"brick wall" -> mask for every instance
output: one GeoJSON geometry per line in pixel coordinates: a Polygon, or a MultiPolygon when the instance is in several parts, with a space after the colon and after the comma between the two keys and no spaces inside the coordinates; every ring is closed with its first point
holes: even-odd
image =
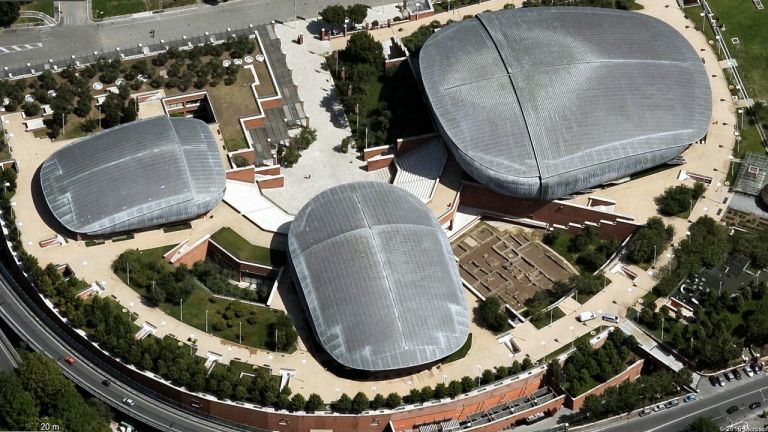
{"type": "Polygon", "coordinates": [[[255,174],[264,175],[280,175],[281,173],[281,169],[280,165],[270,165],[272,166],[268,166],[258,167],[254,169],[255,174]]]}
{"type": "Polygon", "coordinates": [[[370,159],[374,157],[379,156],[391,150],[391,146],[385,145],[381,146],[373,147],[364,149],[363,158],[364,161],[368,161],[370,159]]]}
{"type": "Polygon", "coordinates": [[[278,176],[267,178],[257,179],[256,182],[260,190],[276,188],[280,188],[284,187],[284,178],[283,174],[278,176]]]}
{"type": "Polygon", "coordinates": [[[282,98],[276,98],[274,99],[260,101],[261,105],[263,109],[268,109],[280,107],[284,104],[282,98]]]}
{"type": "Polygon", "coordinates": [[[184,265],[190,268],[197,262],[202,261],[206,259],[209,242],[208,240],[205,240],[196,245],[188,251],[173,264],[176,266],[184,265]]]}
{"type": "Polygon", "coordinates": [[[423,144],[427,143],[439,136],[437,133],[431,133],[433,134],[428,134],[405,138],[397,139],[395,146],[397,155],[401,156],[423,144]]]}
{"type": "Polygon", "coordinates": [[[258,118],[253,118],[246,120],[245,119],[242,123],[245,127],[247,129],[262,127],[265,125],[265,119],[264,117],[260,117],[258,118]]]}
{"type": "Polygon", "coordinates": [[[255,176],[254,171],[252,167],[246,167],[244,168],[239,168],[226,171],[225,175],[226,179],[234,180],[251,183],[255,183],[255,176]]]}
{"type": "Polygon", "coordinates": [[[242,150],[235,152],[231,154],[232,158],[237,157],[235,156],[240,156],[247,160],[249,164],[255,164],[255,156],[256,158],[255,152],[252,148],[247,150],[242,150]]]}
{"type": "MultiPolygon", "coordinates": [[[[626,216],[609,213],[563,202],[510,197],[493,191],[479,184],[470,182],[463,182],[462,189],[461,204],[495,213],[533,220],[567,227],[571,224],[582,225],[586,222],[594,223],[599,227],[599,231],[601,239],[613,239],[622,240],[628,237],[638,229],[640,225],[632,221],[626,216]]],[[[580,232],[580,227],[570,227],[576,232],[580,232]]]]}
{"type": "Polygon", "coordinates": [[[392,164],[394,161],[394,155],[390,155],[386,156],[382,156],[378,158],[374,159],[368,160],[366,166],[368,172],[373,171],[385,168],[392,164]]]}
{"type": "Polygon", "coordinates": [[[567,397],[565,401],[565,406],[570,409],[575,411],[581,409],[587,396],[591,395],[600,396],[607,388],[616,386],[628,380],[633,381],[639,377],[644,363],[642,358],[627,368],[626,370],[615,376],[608,381],[599,385],[588,391],[574,398],[567,397]]]}

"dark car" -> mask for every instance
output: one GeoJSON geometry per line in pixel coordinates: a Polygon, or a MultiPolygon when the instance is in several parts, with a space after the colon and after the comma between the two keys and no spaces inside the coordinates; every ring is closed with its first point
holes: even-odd
{"type": "Polygon", "coordinates": [[[718,386],[719,384],[718,380],[716,376],[708,376],[709,380],[712,386],[718,386]]]}
{"type": "Polygon", "coordinates": [[[109,379],[105,379],[101,382],[103,386],[109,387],[111,385],[111,381],[107,380],[109,379]]]}
{"type": "Polygon", "coordinates": [[[725,411],[729,414],[732,414],[739,410],[738,406],[734,405],[730,407],[725,411]]]}
{"type": "Polygon", "coordinates": [[[742,379],[742,375],[738,369],[734,369],[732,372],[737,381],[742,379]]]}
{"type": "Polygon", "coordinates": [[[679,401],[678,399],[675,399],[668,401],[665,405],[667,409],[678,406],[680,402],[679,401]]]}
{"type": "Polygon", "coordinates": [[[749,408],[753,410],[761,407],[761,402],[757,401],[755,401],[749,405],[749,408]]]}

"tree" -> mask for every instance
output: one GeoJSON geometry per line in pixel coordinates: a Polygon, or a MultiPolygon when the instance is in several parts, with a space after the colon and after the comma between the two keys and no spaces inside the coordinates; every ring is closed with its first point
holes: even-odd
{"type": "Polygon", "coordinates": [[[309,413],[316,411],[324,407],[324,402],[322,398],[316,393],[311,393],[304,407],[304,410],[309,413]]]}
{"type": "Polygon", "coordinates": [[[20,16],[20,7],[19,3],[15,2],[0,2],[0,27],[5,27],[9,26],[15,22],[20,16]]]}
{"type": "Polygon", "coordinates": [[[298,339],[298,335],[289,317],[284,312],[277,315],[277,321],[271,324],[270,323],[269,334],[271,339],[270,344],[275,351],[289,351],[294,348],[298,339]]]}
{"type": "MultiPolygon", "coordinates": [[[[401,396],[397,393],[392,392],[387,395],[386,401],[385,403],[386,407],[390,408],[391,409],[399,407],[402,403],[402,401],[401,396]]],[[[443,384],[443,388],[445,387],[443,384]]]]}
{"type": "Polygon", "coordinates": [[[292,397],[290,402],[288,406],[289,410],[294,411],[303,411],[306,404],[306,400],[305,399],[301,394],[297,393],[292,397]]]}
{"type": "Polygon", "coordinates": [[[498,298],[494,296],[493,297],[489,297],[479,303],[474,312],[477,324],[482,327],[496,333],[504,331],[509,327],[506,316],[502,309],[502,305],[498,298]]]}
{"type": "Polygon", "coordinates": [[[278,161],[284,166],[289,168],[294,166],[298,161],[301,155],[297,150],[291,147],[286,147],[280,146],[277,152],[278,161]]]}
{"type": "Polygon", "coordinates": [[[296,138],[296,143],[299,150],[305,150],[311,146],[317,139],[317,134],[315,129],[307,127],[303,127],[296,138]]]}
{"type": "Polygon", "coordinates": [[[337,412],[346,413],[351,412],[352,408],[352,400],[346,393],[342,393],[339,399],[332,404],[332,409],[337,412]]]}
{"type": "Polygon", "coordinates": [[[670,225],[665,225],[662,219],[658,217],[650,217],[644,226],[640,227],[634,235],[627,247],[627,259],[633,263],[651,263],[654,258],[654,254],[658,255],[663,251],[674,236],[674,228],[670,225]]]}
{"type": "Polygon", "coordinates": [[[665,215],[670,216],[678,215],[691,209],[694,203],[704,192],[707,188],[701,183],[697,182],[693,188],[686,185],[680,185],[667,188],[661,196],[656,197],[656,203],[660,212],[665,215]]]}
{"type": "Polygon", "coordinates": [[[345,22],[346,17],[346,13],[345,8],[341,5],[330,5],[323,9],[320,13],[321,18],[328,24],[333,28],[338,28],[343,26],[345,22]]]}
{"type": "Polygon", "coordinates": [[[384,59],[383,50],[381,44],[374,39],[368,32],[357,32],[350,37],[346,48],[343,52],[344,59],[354,63],[364,63],[372,65],[378,68],[383,67],[384,59]]]}
{"type": "Polygon", "coordinates": [[[355,24],[361,24],[366,19],[368,11],[368,6],[361,4],[355,4],[348,7],[346,11],[347,17],[355,24]]]}
{"type": "Polygon", "coordinates": [[[38,409],[32,396],[21,384],[14,373],[0,372],[0,408],[0,427],[6,427],[12,430],[21,430],[26,429],[34,422],[38,415],[38,409]]]}
{"type": "Polygon", "coordinates": [[[369,405],[371,410],[377,410],[386,405],[386,401],[385,397],[381,394],[377,393],[372,400],[371,400],[369,405]]]}
{"type": "Polygon", "coordinates": [[[354,413],[360,413],[368,409],[369,405],[369,400],[366,395],[362,392],[358,392],[352,400],[351,405],[351,411],[354,413]]]}
{"type": "Polygon", "coordinates": [[[24,114],[28,117],[34,117],[40,114],[41,110],[41,108],[39,104],[35,102],[26,102],[23,107],[24,111],[24,114]]]}
{"type": "Polygon", "coordinates": [[[690,424],[687,429],[688,432],[719,432],[721,429],[715,422],[708,418],[703,417],[699,417],[690,424]]]}

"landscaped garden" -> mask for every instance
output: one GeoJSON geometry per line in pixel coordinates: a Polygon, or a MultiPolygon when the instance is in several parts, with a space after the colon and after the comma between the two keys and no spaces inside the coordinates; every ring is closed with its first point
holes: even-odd
{"type": "Polygon", "coordinates": [[[128,250],[116,259],[112,267],[116,275],[149,302],[169,315],[197,328],[227,340],[259,348],[289,352],[296,349],[297,335],[290,320],[284,312],[235,300],[220,298],[214,294],[258,300],[247,295],[259,296],[258,291],[252,291],[246,288],[239,288],[227,279],[228,271],[210,263],[198,263],[191,269],[184,267],[174,267],[161,258],[173,246],[165,246],[144,251],[128,250]]]}
{"type": "Polygon", "coordinates": [[[564,258],[576,266],[583,273],[592,273],[599,269],[613,254],[619,248],[619,243],[614,240],[603,240],[598,237],[598,229],[592,226],[587,226],[581,233],[574,235],[567,231],[556,229],[547,233],[543,238],[543,242],[564,258]]]}
{"type": "Polygon", "coordinates": [[[207,90],[213,100],[220,119],[222,133],[233,148],[245,147],[245,139],[238,121],[239,117],[259,114],[249,83],[253,83],[252,73],[233,63],[225,67],[222,63],[253,53],[257,48],[255,41],[242,36],[217,45],[207,44],[187,50],[170,49],[153,57],[126,61],[101,58],[91,65],[80,68],[70,65],[57,74],[47,70],[37,77],[24,80],[0,81],[0,102],[4,102],[6,111],[23,110],[28,117],[41,115],[41,105],[50,104],[53,114],[45,119],[48,137],[55,138],[62,135],[68,139],[80,137],[101,129],[136,120],[136,102],[130,97],[132,93],[162,88],[170,96],[194,90],[207,90]],[[94,97],[98,94],[106,94],[103,102],[99,107],[94,97]],[[109,86],[116,87],[117,93],[108,91],[109,86]]]}

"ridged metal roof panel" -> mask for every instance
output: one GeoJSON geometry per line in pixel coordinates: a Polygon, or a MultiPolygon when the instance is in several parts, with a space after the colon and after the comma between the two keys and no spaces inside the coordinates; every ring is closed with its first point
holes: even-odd
{"type": "Polygon", "coordinates": [[[77,233],[99,235],[138,229],[190,218],[209,211],[220,201],[224,190],[224,173],[215,138],[206,124],[197,120],[161,116],[112,128],[77,141],[55,152],[41,167],[40,180],[45,198],[55,217],[68,229],[77,233]]]}
{"type": "Polygon", "coordinates": [[[551,199],[596,185],[595,181],[613,180],[671,159],[706,133],[711,113],[711,94],[706,73],[698,55],[677,31],[657,19],[637,13],[604,9],[567,7],[540,7],[484,13],[472,19],[450,25],[429,39],[420,53],[420,68],[424,85],[439,127],[461,165],[475,178],[495,190],[510,195],[551,199]],[[472,89],[470,104],[454,89],[466,86],[472,89]],[[643,167],[626,164],[628,160],[642,163],[643,167]],[[504,132],[509,125],[516,133],[504,132]],[[503,110],[499,98],[507,106],[503,110]]]}
{"type": "Polygon", "coordinates": [[[316,334],[324,349],[339,363],[357,370],[380,371],[412,367],[438,360],[458,350],[468,336],[469,315],[457,268],[447,238],[429,210],[412,195],[392,185],[375,182],[361,182],[342,185],[326,190],[308,202],[292,222],[288,240],[292,263],[316,334]]]}

